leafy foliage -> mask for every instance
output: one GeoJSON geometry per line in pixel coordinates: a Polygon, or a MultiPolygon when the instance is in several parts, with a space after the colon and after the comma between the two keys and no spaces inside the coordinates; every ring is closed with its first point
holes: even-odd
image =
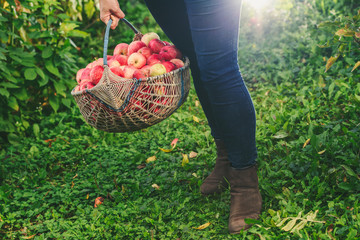
{"type": "Polygon", "coordinates": [[[71,17],[65,14],[66,9],[57,1],[28,1],[1,1],[2,8],[0,14],[1,27],[0,32],[0,73],[2,80],[0,84],[0,101],[2,105],[0,116],[0,130],[5,136],[10,132],[9,140],[18,138],[22,132],[31,130],[31,125],[40,119],[42,115],[63,110],[63,107],[71,108],[73,102],[69,93],[74,85],[74,75],[77,69],[77,51],[71,38],[83,38],[89,35],[77,29],[78,23],[74,22],[71,17]]]}
{"type": "Polygon", "coordinates": [[[360,53],[360,10],[358,10],[357,14],[353,16],[347,16],[334,21],[328,21],[320,23],[319,26],[321,29],[326,27],[329,31],[333,30],[334,34],[332,40],[328,40],[325,45],[321,45],[321,47],[332,47],[336,49],[335,55],[330,57],[327,61],[326,66],[326,72],[337,61],[339,57],[343,57],[347,64],[353,66],[351,72],[358,68],[360,64],[360,60],[358,57],[360,53]]]}

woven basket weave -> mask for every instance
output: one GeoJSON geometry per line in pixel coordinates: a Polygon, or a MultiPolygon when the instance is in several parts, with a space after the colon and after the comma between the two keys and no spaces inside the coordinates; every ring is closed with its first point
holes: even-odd
{"type": "MultiPolygon", "coordinates": [[[[167,118],[184,103],[189,93],[190,85],[189,61],[186,57],[183,59],[185,64],[183,68],[161,75],[144,79],[126,79],[118,76],[111,72],[107,64],[107,46],[109,30],[112,21],[109,21],[105,34],[104,53],[104,72],[102,77],[98,84],[92,88],[76,92],[73,90],[71,93],[75,99],[82,115],[87,123],[99,130],[110,132],[131,132],[151,126],[167,118]]],[[[135,31],[135,38],[139,38],[140,34],[130,23],[123,19],[123,21],[135,31]]]]}

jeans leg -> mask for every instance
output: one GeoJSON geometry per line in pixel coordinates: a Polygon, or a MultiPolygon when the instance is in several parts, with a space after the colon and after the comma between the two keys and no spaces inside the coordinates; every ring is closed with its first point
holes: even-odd
{"type": "Polygon", "coordinates": [[[188,20],[186,7],[183,0],[169,1],[171,0],[144,0],[153,16],[164,32],[169,38],[183,54],[189,57],[192,77],[197,94],[206,116],[214,138],[219,139],[220,136],[216,121],[211,106],[208,95],[200,79],[200,71],[196,57],[190,29],[188,20]]]}
{"type": "Polygon", "coordinates": [[[184,0],[186,5],[191,33],[197,60],[200,71],[201,82],[207,92],[221,138],[225,143],[229,159],[234,168],[243,168],[255,164],[255,160],[257,156],[255,137],[256,120],[254,107],[251,98],[242,78],[237,61],[238,37],[239,22],[240,16],[241,0],[184,0]]]}

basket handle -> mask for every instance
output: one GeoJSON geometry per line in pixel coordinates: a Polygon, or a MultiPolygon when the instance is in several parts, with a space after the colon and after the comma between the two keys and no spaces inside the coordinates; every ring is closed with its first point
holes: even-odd
{"type": "MultiPolygon", "coordinates": [[[[105,33],[104,42],[103,60],[104,65],[107,65],[107,58],[108,42],[109,38],[110,28],[112,21],[111,17],[107,24],[105,33]]],[[[137,38],[138,38],[142,35],[141,32],[136,29],[127,19],[123,18],[119,19],[124,22],[127,26],[131,28],[135,35],[134,39],[137,38]]]]}

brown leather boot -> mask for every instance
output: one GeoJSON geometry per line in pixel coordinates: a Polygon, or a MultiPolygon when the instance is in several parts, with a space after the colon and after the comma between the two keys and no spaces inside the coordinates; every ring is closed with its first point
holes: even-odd
{"type": "Polygon", "coordinates": [[[258,184],[257,167],[255,165],[249,168],[238,170],[230,167],[229,176],[230,185],[231,201],[230,213],[229,222],[229,230],[231,234],[239,233],[242,229],[247,230],[251,225],[244,223],[246,218],[254,219],[258,219],[261,209],[262,202],[262,198],[259,191],[258,184]]]}
{"type": "Polygon", "coordinates": [[[216,163],[214,169],[210,175],[206,178],[200,188],[201,193],[204,195],[219,193],[226,189],[228,186],[228,181],[227,183],[229,168],[230,170],[230,163],[227,157],[227,152],[223,141],[221,140],[215,140],[217,151],[217,156],[216,163]]]}

